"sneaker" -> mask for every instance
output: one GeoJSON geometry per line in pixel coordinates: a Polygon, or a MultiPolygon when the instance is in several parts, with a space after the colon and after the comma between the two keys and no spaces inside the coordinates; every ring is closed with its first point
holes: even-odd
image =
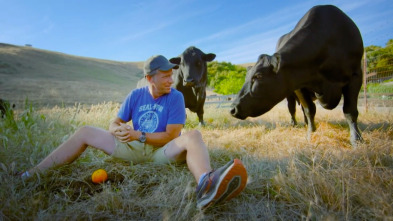
{"type": "Polygon", "coordinates": [[[22,180],[27,180],[25,179],[29,178],[33,176],[27,171],[23,172],[18,172],[13,175],[20,177],[22,180]]]}
{"type": "Polygon", "coordinates": [[[197,187],[196,191],[197,197],[197,207],[200,209],[205,209],[208,207],[226,200],[228,200],[236,196],[245,188],[247,181],[247,172],[240,159],[234,159],[229,162],[224,166],[216,170],[211,171],[205,176],[197,187]]]}
{"type": "Polygon", "coordinates": [[[31,174],[27,171],[26,171],[19,176],[24,180],[31,177],[31,174]]]}

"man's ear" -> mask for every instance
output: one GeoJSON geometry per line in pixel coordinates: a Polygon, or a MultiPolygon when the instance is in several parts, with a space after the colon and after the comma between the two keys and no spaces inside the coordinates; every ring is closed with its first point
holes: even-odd
{"type": "Polygon", "coordinates": [[[154,76],[146,75],[145,77],[147,82],[151,83],[151,81],[153,77],[154,76]]]}

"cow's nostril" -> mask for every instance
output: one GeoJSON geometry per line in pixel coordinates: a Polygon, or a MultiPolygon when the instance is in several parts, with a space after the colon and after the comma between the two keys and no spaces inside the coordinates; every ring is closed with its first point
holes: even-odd
{"type": "Polygon", "coordinates": [[[183,85],[189,87],[193,87],[195,85],[194,81],[185,81],[184,80],[183,85]]]}
{"type": "Polygon", "coordinates": [[[236,108],[232,108],[230,111],[231,115],[235,115],[236,111],[236,108]]]}

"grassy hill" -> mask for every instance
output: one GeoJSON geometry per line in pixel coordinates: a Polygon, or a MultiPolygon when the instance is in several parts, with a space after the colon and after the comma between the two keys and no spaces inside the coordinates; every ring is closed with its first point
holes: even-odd
{"type": "Polygon", "coordinates": [[[45,106],[50,106],[62,104],[67,105],[74,105],[75,103],[88,104],[93,104],[111,101],[121,102],[131,89],[135,87],[137,82],[143,75],[142,66],[143,62],[121,62],[74,56],[61,53],[38,49],[30,47],[18,46],[0,43],[0,97],[11,101],[19,106],[28,98],[34,105],[45,106]]]}
{"type": "Polygon", "coordinates": [[[254,66],[255,64],[255,62],[251,63],[247,63],[239,64],[237,65],[247,68],[251,66],[254,66]]]}

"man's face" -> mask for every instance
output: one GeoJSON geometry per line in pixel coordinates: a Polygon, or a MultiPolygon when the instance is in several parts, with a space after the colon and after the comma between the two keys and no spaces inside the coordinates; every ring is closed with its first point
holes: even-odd
{"type": "Polygon", "coordinates": [[[153,97],[157,98],[158,97],[171,92],[171,85],[173,84],[172,73],[172,69],[171,69],[167,71],[162,71],[158,70],[156,74],[153,76],[149,78],[151,78],[150,80],[148,79],[152,86],[153,97]]]}

